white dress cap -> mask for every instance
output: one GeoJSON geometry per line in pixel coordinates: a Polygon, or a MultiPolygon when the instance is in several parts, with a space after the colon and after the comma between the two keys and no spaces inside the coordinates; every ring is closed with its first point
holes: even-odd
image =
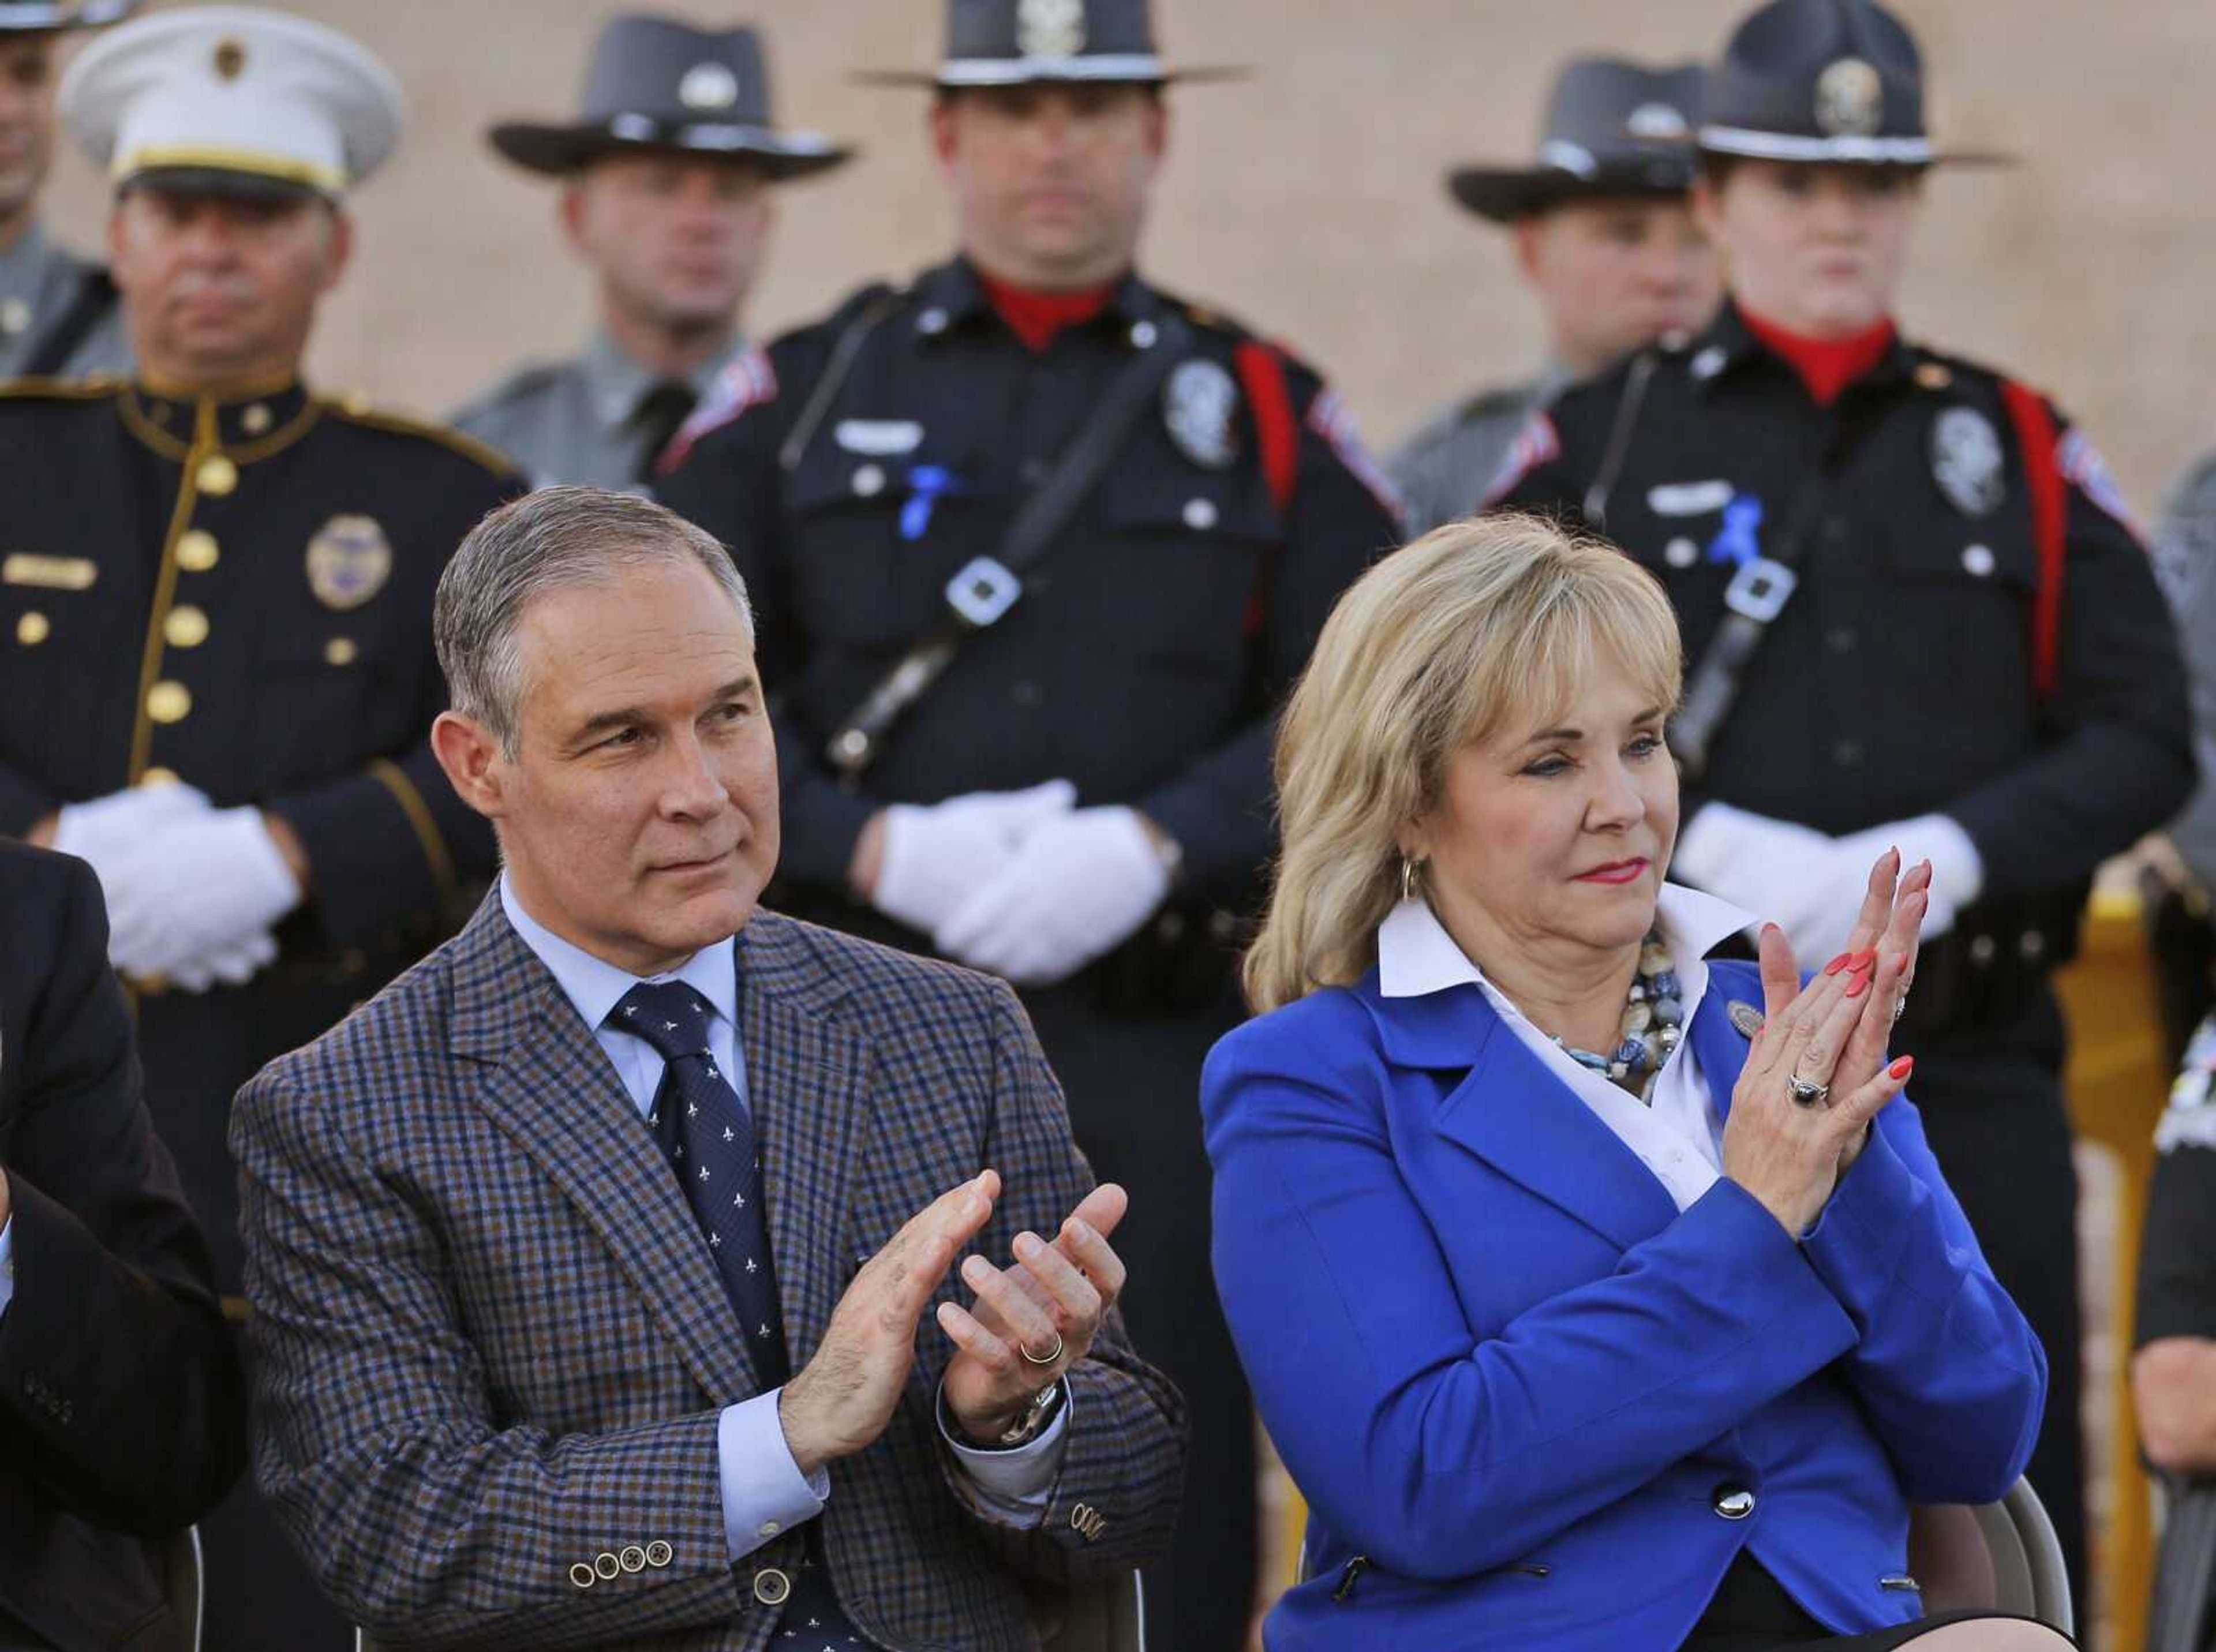
{"type": "Polygon", "coordinates": [[[369,175],[395,148],[405,120],[405,97],[391,71],[364,47],[332,28],[290,15],[256,7],[211,6],[160,12],[125,24],[95,41],[72,61],[58,88],[59,111],[78,144],[120,184],[148,171],[172,169],[231,172],[308,187],[334,198],[369,175]]]}

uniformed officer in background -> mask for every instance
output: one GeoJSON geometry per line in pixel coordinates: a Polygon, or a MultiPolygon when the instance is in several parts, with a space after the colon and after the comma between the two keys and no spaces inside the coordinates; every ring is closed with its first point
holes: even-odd
{"type": "MultiPolygon", "coordinates": [[[[460,537],[489,508],[521,490],[521,478],[476,443],[312,393],[299,372],[320,298],[342,277],[354,231],[340,197],[380,163],[400,136],[403,100],[385,67],[343,35],[275,11],[208,8],[163,11],[117,28],[76,59],[59,89],[63,120],[116,183],[108,249],[142,376],[131,382],[20,381],[1,392],[0,566],[0,829],[83,856],[98,871],[112,918],[111,958],[138,992],[148,1105],[210,1239],[220,1288],[236,1293],[241,1264],[225,1128],[231,1094],[268,1059],[317,1036],[426,948],[458,881],[489,868],[490,844],[437,769],[426,736],[446,698],[430,635],[434,586],[460,537]]],[[[335,1649],[346,1629],[320,1600],[243,1490],[206,1526],[211,1646],[335,1649]]]]}
{"type": "Polygon", "coordinates": [[[456,425],[514,457],[540,485],[571,482],[623,490],[646,482],[649,464],[743,344],[738,331],[746,300],[768,249],[777,184],[828,172],[852,153],[820,133],[775,126],[762,40],[751,27],[712,33],[657,16],[625,15],[609,21],[596,42],[577,118],[569,123],[504,122],[490,129],[492,145],[520,168],[563,181],[558,216],[568,246],[595,274],[600,325],[580,356],[521,369],[452,416],[456,425]]]}
{"type": "Polygon", "coordinates": [[[1434,415],[1388,458],[1388,469],[1407,507],[1412,537],[1476,509],[1527,418],[1572,382],[1591,376],[1663,335],[1694,331],[1713,315],[1721,290],[1715,257],[1693,221],[1686,197],[1695,172],[1689,140],[1699,108],[1702,72],[1697,64],[1657,69],[1615,58],[1584,57],[1565,63],[1548,102],[1536,161],[1526,166],[1462,166],[1448,174],[1449,192],[1468,212],[1511,230],[1517,272],[1543,313],[1547,359],[1536,378],[1475,392],[1434,415]]]}
{"type": "Polygon", "coordinates": [[[1194,1433],[1185,1520],[1148,1599],[1155,1644],[1201,1652],[1242,1647],[1256,1580],[1255,1465],[1252,1412],[1209,1278],[1207,1174],[1194,1096],[1204,1052],[1240,1015],[1231,984],[1232,924],[1271,848],[1271,713],[1339,591],[1397,537],[1394,513],[1339,402],[1304,365],[1140,278],[1133,261],[1167,142],[1169,82],[1142,0],[952,0],[946,54],[934,73],[888,77],[934,86],[930,138],[954,206],[959,255],[900,289],[866,288],[826,320],[743,358],[674,447],[662,496],[730,544],[754,599],[764,676],[787,689],[778,712],[789,911],[991,970],[1019,983],[1096,1173],[1132,1188],[1132,1213],[1117,1236],[1145,1287],[1123,1299],[1136,1342],[1189,1397],[1194,1433]]]}
{"type": "Polygon", "coordinates": [[[38,215],[39,199],[48,175],[53,138],[53,91],[63,34],[111,23],[130,15],[138,0],[0,0],[0,379],[26,375],[69,376],[125,368],[129,359],[114,286],[103,267],[74,255],[49,239],[38,215]]]}
{"type": "Polygon", "coordinates": [[[1672,740],[1686,774],[1678,875],[1784,926],[1804,964],[1819,967],[1844,941],[1826,912],[1851,909],[1872,858],[1890,844],[1933,865],[1932,905],[1898,1047],[1917,1057],[1914,1101],[1992,1265],[2050,1350],[2050,1399],[2028,1476],[2053,1517],[2075,1581],[2084,1581],[2074,1176],[2060,1083],[2065,1032],[2049,977],[2072,953],[2092,872],[2176,812],[2194,775],[2185,685],[2174,632],[2145,551],[2091,441],[2041,397],[1995,372],[1901,339],[1892,308],[1925,173],[1946,160],[1925,132],[1917,47],[1901,22],[1871,0],[1776,0],[1745,20],[1708,83],[1695,206],[1727,267],[1730,301],[1712,326],[1682,348],[1647,353],[1558,402],[1526,427],[1504,501],[1579,515],[1653,570],[1673,597],[1691,666],[1672,740]]]}

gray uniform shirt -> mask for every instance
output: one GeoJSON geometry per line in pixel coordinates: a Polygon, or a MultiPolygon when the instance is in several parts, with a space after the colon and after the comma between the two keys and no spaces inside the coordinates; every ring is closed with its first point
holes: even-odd
{"type": "MultiPolygon", "coordinates": [[[[636,491],[649,438],[640,419],[643,403],[658,381],[647,369],[623,352],[604,331],[596,330],[582,355],[561,362],[526,366],[451,415],[447,422],[507,453],[527,472],[534,485],[576,484],[636,491]]],[[[696,396],[705,396],[723,368],[745,346],[736,337],[686,378],[696,396]]]]}
{"type": "Polygon", "coordinates": [[[2177,850],[2205,886],[2216,889],[2216,451],[2192,464],[2172,488],[2154,542],[2155,567],[2177,620],[2189,676],[2201,783],[2194,799],[2170,830],[2177,850]]]}
{"type": "MultiPolygon", "coordinates": [[[[0,380],[25,373],[54,329],[71,310],[87,279],[97,267],[52,243],[35,219],[10,247],[0,253],[0,380]]],[[[68,378],[131,371],[131,350],[122,325],[120,304],[110,299],[101,316],[52,376],[68,378]]]]}
{"type": "Polygon", "coordinates": [[[1387,458],[1387,470],[1407,506],[1409,538],[1476,510],[1501,468],[1511,443],[1532,411],[1545,405],[1572,380],[1568,372],[1551,365],[1539,377],[1527,383],[1482,391],[1449,405],[1422,424],[1387,458]]]}

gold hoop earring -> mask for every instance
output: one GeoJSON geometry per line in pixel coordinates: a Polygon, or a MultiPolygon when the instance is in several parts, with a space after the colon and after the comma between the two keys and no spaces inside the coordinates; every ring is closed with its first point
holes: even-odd
{"type": "Polygon", "coordinates": [[[1400,883],[1401,901],[1405,903],[1416,899],[1419,886],[1419,874],[1420,862],[1405,855],[1401,857],[1400,883]]]}

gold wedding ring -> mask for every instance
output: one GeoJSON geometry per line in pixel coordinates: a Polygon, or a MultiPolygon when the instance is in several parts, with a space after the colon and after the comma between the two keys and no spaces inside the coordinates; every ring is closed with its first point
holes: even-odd
{"type": "Polygon", "coordinates": [[[1065,1345],[1062,1337],[1057,1332],[1052,1349],[1045,1356],[1035,1355],[1026,1345],[1019,1342],[1019,1350],[1025,1360],[1037,1366],[1051,1366],[1063,1355],[1065,1345]]]}

